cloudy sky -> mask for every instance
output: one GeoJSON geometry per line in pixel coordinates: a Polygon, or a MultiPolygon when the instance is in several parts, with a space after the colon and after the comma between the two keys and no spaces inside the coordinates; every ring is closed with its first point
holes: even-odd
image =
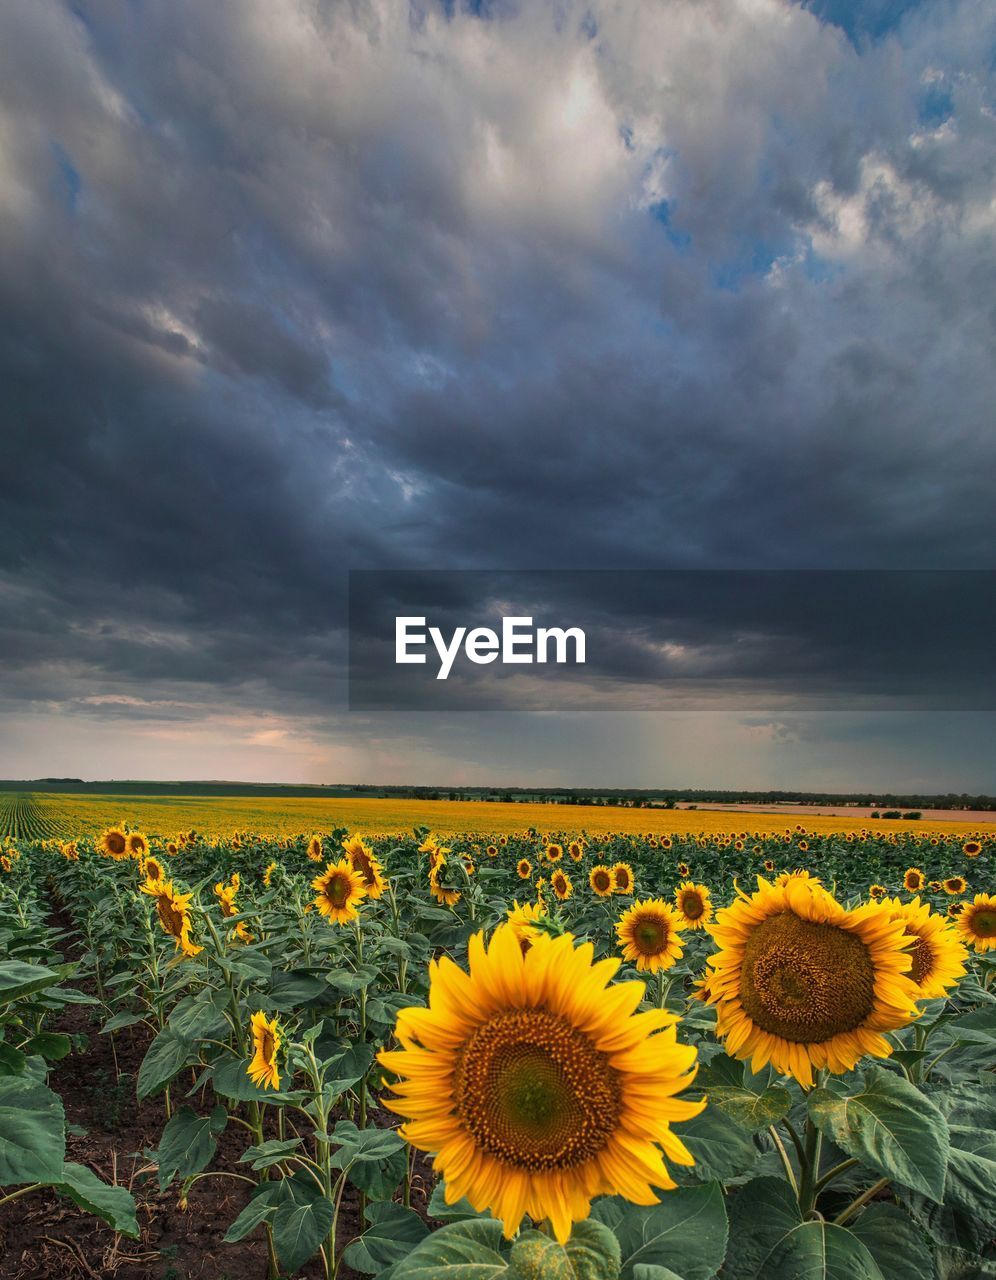
{"type": "MultiPolygon", "coordinates": [[[[792,710],[627,711],[348,712],[346,698],[346,584],[349,569],[996,570],[996,250],[996,10],[975,0],[817,0],[622,0],[460,4],[393,0],[32,0],[0,7],[0,775],[169,778],[993,789],[996,717],[986,709],[792,710]]],[[[808,610],[803,592],[780,603],[782,622],[808,610]]],[[[979,624],[991,637],[992,597],[985,598],[979,624]]]]}

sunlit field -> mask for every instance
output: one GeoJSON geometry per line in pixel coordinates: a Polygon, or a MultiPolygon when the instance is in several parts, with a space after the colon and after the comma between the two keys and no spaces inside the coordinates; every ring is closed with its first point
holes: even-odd
{"type": "MultiPolygon", "coordinates": [[[[585,831],[595,834],[708,834],[735,830],[744,834],[783,834],[801,825],[808,831],[824,834],[840,830],[937,831],[963,834],[973,829],[973,822],[872,819],[862,815],[851,818],[782,813],[695,809],[647,809],[606,806],[333,797],[297,798],[244,797],[72,795],[39,792],[0,794],[0,834],[35,836],[93,834],[126,818],[150,834],[171,835],[191,829],[221,837],[243,829],[279,836],[344,827],[366,834],[400,834],[422,825],[440,833],[452,834],[470,830],[509,834],[530,828],[585,831]]],[[[991,826],[996,815],[979,816],[975,822],[991,826]]]]}

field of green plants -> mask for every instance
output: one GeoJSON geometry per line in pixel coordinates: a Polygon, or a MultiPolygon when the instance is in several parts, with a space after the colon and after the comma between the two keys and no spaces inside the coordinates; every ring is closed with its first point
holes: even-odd
{"type": "Polygon", "coordinates": [[[996,907],[992,871],[996,839],[984,833],[786,830],[762,835],[736,830],[667,835],[547,830],[362,838],[342,828],[297,837],[148,835],[124,825],[73,840],[54,840],[28,798],[0,795],[0,1040],[0,1277],[310,1277],[400,1280],[978,1280],[996,1276],[996,907]]]}

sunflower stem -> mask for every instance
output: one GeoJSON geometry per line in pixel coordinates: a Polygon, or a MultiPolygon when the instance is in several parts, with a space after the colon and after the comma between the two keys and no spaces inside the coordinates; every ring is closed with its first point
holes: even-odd
{"type": "Polygon", "coordinates": [[[891,1181],[886,1176],[878,1180],[852,1201],[834,1220],[834,1224],[839,1226],[843,1225],[881,1191],[891,1181]]]}
{"type": "Polygon", "coordinates": [[[839,1176],[861,1162],[854,1158],[848,1158],[833,1167],[825,1174],[816,1181],[815,1188],[818,1195],[827,1186],[839,1176]]]}
{"type": "Polygon", "coordinates": [[[804,1162],[802,1166],[799,1189],[799,1207],[804,1217],[814,1208],[817,1194],[816,1185],[823,1136],[810,1119],[806,1128],[804,1155],[804,1162]]]}
{"type": "Polygon", "coordinates": [[[787,1152],[775,1126],[771,1125],[769,1129],[769,1133],[773,1140],[781,1160],[787,1179],[798,1199],[799,1194],[799,1186],[787,1152]]]}

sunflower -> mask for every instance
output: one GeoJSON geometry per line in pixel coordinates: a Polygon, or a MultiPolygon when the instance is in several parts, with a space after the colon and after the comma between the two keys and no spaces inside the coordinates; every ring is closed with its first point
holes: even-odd
{"type": "Polygon", "coordinates": [[[532,873],[532,867],[530,862],[525,858],[521,858],[517,864],[516,871],[519,878],[525,880],[530,878],[532,873]]]}
{"type": "Polygon", "coordinates": [[[558,868],[550,875],[550,888],[556,898],[562,901],[567,899],[573,894],[573,884],[568,875],[562,870],[558,868]]]}
{"type": "Polygon", "coordinates": [[[545,907],[541,902],[527,903],[520,906],[516,901],[507,912],[506,924],[513,930],[523,952],[529,949],[538,937],[543,936],[543,931],[536,927],[539,921],[546,919],[545,907]]]}
{"type": "Polygon", "coordinates": [[[223,882],[217,882],[214,887],[214,893],[218,899],[223,917],[229,918],[239,913],[235,901],[238,885],[234,883],[227,885],[223,882]]]}
{"type": "Polygon", "coordinates": [[[978,952],[985,952],[996,947],[996,896],[980,893],[970,902],[965,902],[963,911],[958,915],[958,927],[965,942],[969,943],[978,952]]]}
{"type": "Polygon", "coordinates": [[[582,844],[576,840],[571,842],[568,847],[568,855],[573,861],[578,862],[582,860],[583,854],[582,844]]]}
{"type": "Polygon", "coordinates": [[[662,899],[649,899],[634,903],[620,917],[615,928],[624,959],[634,962],[639,971],[654,972],[670,968],[681,956],[683,949],[677,915],[673,907],[662,899]]]}
{"type": "Polygon", "coordinates": [[[144,834],[137,832],[130,832],[127,837],[127,855],[140,861],[149,853],[149,847],[147,839],[144,834]]]}
{"type": "Polygon", "coordinates": [[[709,889],[704,885],[686,881],[677,888],[674,893],[679,928],[694,930],[701,929],[712,916],[713,911],[709,889]]]}
{"type": "Polygon", "coordinates": [[[869,893],[870,897],[875,900],[879,900],[885,897],[887,892],[886,888],[880,884],[875,883],[870,886],[869,893]]]}
{"type": "Polygon", "coordinates": [[[925,882],[925,877],[923,871],[917,868],[909,868],[904,872],[903,886],[906,891],[912,893],[919,893],[923,889],[925,882]]]}
{"type": "Polygon", "coordinates": [[[798,880],[817,887],[821,886],[822,882],[820,878],[812,875],[809,871],[802,869],[794,869],[796,870],[782,872],[777,876],[775,883],[777,887],[783,887],[792,881],[798,880]]]}
{"type": "Polygon", "coordinates": [[[163,868],[159,860],[155,857],[150,855],[142,859],[140,863],[140,869],[147,879],[156,880],[164,879],[164,873],[163,868]]]}
{"type": "Polygon", "coordinates": [[[560,861],[563,856],[564,849],[560,844],[554,843],[546,844],[545,855],[548,861],[552,863],[560,861]]]}
{"type": "Polygon", "coordinates": [[[942,891],[943,887],[942,882],[937,880],[928,881],[928,887],[931,892],[938,893],[942,891]]]}
{"type": "Polygon", "coordinates": [[[268,1020],[262,1011],[251,1015],[251,1031],[253,1043],[254,1055],[247,1068],[247,1074],[257,1086],[279,1089],[280,1077],[276,1057],[282,1042],[277,1019],[268,1020]]]}
{"type": "Polygon", "coordinates": [[[943,882],[943,889],[946,894],[951,895],[960,895],[965,893],[967,889],[967,882],[964,877],[956,875],[946,878],[943,882]]]}
{"type": "Polygon", "coordinates": [[[978,857],[982,850],[982,846],[979,841],[971,840],[964,843],[963,848],[963,853],[968,857],[973,859],[978,857]]]}
{"type": "Polygon", "coordinates": [[[113,827],[104,831],[96,842],[98,851],[115,860],[123,860],[130,856],[128,849],[128,836],[122,827],[113,827]]]}
{"type": "Polygon", "coordinates": [[[60,852],[65,859],[69,861],[79,861],[79,855],[78,848],[75,841],[69,841],[64,843],[60,844],[60,852]]]}
{"type": "Polygon", "coordinates": [[[661,838],[660,845],[662,849],[670,849],[673,843],[670,837],[665,836],[661,838]]]}
{"type": "Polygon", "coordinates": [[[603,864],[598,864],[589,871],[589,883],[592,890],[598,897],[609,897],[614,891],[614,879],[612,871],[609,867],[603,864]]]}
{"type": "Polygon", "coordinates": [[[166,844],[166,851],[169,856],[176,856],[178,852],[178,847],[176,842],[171,841],[166,844]]]}
{"type": "Polygon", "coordinates": [[[964,911],[966,904],[964,901],[957,901],[949,904],[947,908],[947,915],[953,919],[957,919],[964,911]]]}
{"type": "Polygon", "coordinates": [[[773,873],[776,868],[775,862],[770,858],[764,860],[763,865],[764,869],[769,873],[773,873]]]}
{"type": "Polygon", "coordinates": [[[311,838],[306,849],[306,855],[308,859],[316,863],[321,863],[323,855],[322,837],[315,833],[311,838]]]}
{"type": "Polygon", "coordinates": [[[353,869],[361,875],[369,898],[374,900],[380,898],[387,887],[387,881],[383,873],[383,867],[371,849],[358,837],[343,842],[342,846],[353,869]]]}
{"type": "Polygon", "coordinates": [[[632,893],[634,880],[632,867],[628,863],[619,862],[610,869],[613,879],[613,892],[623,895],[628,895],[632,893]]]}
{"type": "Polygon", "coordinates": [[[640,981],[608,986],[620,963],[610,958],[595,964],[590,942],[576,947],[569,936],[538,938],[524,955],[512,929],[500,925],[487,948],[480,932],[469,940],[469,974],[445,956],[430,964],[429,1008],[402,1009],[395,1028],[402,1048],[377,1055],[382,1066],[401,1078],[384,1104],[407,1119],[400,1133],[416,1148],[432,1153],[450,1204],[465,1196],[478,1213],[488,1208],[511,1239],[526,1214],[538,1222],[547,1218],[558,1241],[567,1242],[573,1222],[588,1218],[592,1197],[612,1193],[644,1206],[659,1202],[655,1189],[675,1187],[663,1157],[688,1165],[693,1159],[670,1125],[699,1115],[705,1104],[675,1097],[695,1078],[695,1048],[677,1043],[674,1016],[661,1010],[636,1013],[645,989],[640,981]]]}
{"type": "Polygon", "coordinates": [[[265,887],[271,887],[273,873],[277,870],[279,864],[275,861],[271,861],[264,870],[263,881],[265,887]]]}
{"type": "Polygon", "coordinates": [[[942,998],[965,974],[966,949],[958,938],[955,928],[947,923],[944,917],[932,912],[930,905],[917,897],[905,904],[898,899],[892,899],[886,904],[892,920],[903,921],[906,934],[913,942],[910,952],[912,962],[909,977],[919,987],[918,999],[942,998]]]}
{"type": "Polygon", "coordinates": [[[824,888],[796,879],[779,888],[758,877],[759,891],[720,910],[710,932],[720,950],[709,958],[708,1001],[717,1006],[717,1036],[724,1037],[729,1055],[750,1061],[755,1072],[769,1062],[807,1087],[813,1083],[812,1067],[827,1067],[836,1074],[851,1069],[864,1054],[887,1057],[892,1049],[882,1033],[908,1024],[915,1015],[918,989],[906,975],[912,965],[903,921],[893,921],[885,907],[872,902],[848,911],[824,888]]]}
{"type": "Polygon", "coordinates": [[[797,847],[799,851],[803,852],[807,852],[809,848],[808,842],[805,840],[800,840],[797,847]]]}
{"type": "Polygon", "coordinates": [[[359,873],[353,870],[348,860],[343,859],[335,863],[327,864],[325,872],[312,880],[311,886],[317,893],[313,904],[320,914],[331,922],[344,924],[358,918],[357,907],[366,896],[366,889],[359,873]]]}
{"type": "Polygon", "coordinates": [[[486,846],[485,854],[490,858],[495,858],[498,854],[498,847],[492,843],[486,846]]]}
{"type": "Polygon", "coordinates": [[[12,863],[10,857],[5,853],[0,855],[0,868],[3,872],[8,873],[12,870],[12,863]]]}
{"type": "Polygon", "coordinates": [[[690,868],[688,864],[684,862],[679,862],[677,869],[678,875],[683,879],[688,878],[691,874],[690,868]]]}
{"type": "Polygon", "coordinates": [[[460,901],[461,893],[451,885],[443,883],[440,878],[446,866],[445,856],[440,856],[435,862],[430,871],[429,878],[430,891],[435,900],[445,905],[454,906],[460,901]]]}
{"type": "Polygon", "coordinates": [[[194,895],[177,891],[170,880],[147,880],[140,887],[141,892],[154,898],[158,918],[163,931],[175,941],[176,948],[189,958],[198,955],[203,949],[193,943],[190,936],[191,924],[190,904],[194,895]]]}

